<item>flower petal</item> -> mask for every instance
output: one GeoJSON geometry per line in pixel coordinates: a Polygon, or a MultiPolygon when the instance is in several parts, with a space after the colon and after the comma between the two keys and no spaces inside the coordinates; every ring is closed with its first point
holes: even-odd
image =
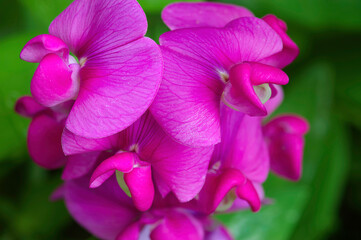
{"type": "Polygon", "coordinates": [[[164,78],[157,96],[151,107],[152,112],[159,123],[172,137],[186,145],[203,146],[215,144],[220,141],[219,116],[219,101],[224,88],[225,79],[231,66],[237,63],[245,61],[257,61],[278,52],[282,49],[282,43],[280,37],[262,20],[255,18],[241,18],[231,22],[224,29],[210,28],[180,29],[163,34],[160,39],[165,65],[164,78]]]}
{"type": "Polygon", "coordinates": [[[159,92],[150,108],[152,113],[160,125],[174,138],[178,141],[187,145],[194,146],[207,146],[215,144],[220,141],[219,119],[219,107],[220,97],[223,87],[223,85],[216,71],[213,71],[211,66],[207,63],[203,64],[162,47],[165,68],[164,77],[159,92]]]}
{"type": "Polygon", "coordinates": [[[28,42],[24,47],[20,54],[20,58],[28,62],[32,62],[37,63],[41,61],[46,55],[52,53],[57,55],[66,62],[68,62],[69,50],[65,43],[60,39],[54,36],[46,34],[44,34],[35,37],[28,42]]]}
{"type": "Polygon", "coordinates": [[[62,145],[65,155],[70,155],[89,152],[96,151],[101,151],[113,149],[113,148],[118,146],[118,134],[112,135],[108,137],[96,139],[90,139],[79,136],[76,135],[65,128],[62,137],[62,145]]]}
{"type": "Polygon", "coordinates": [[[45,107],[36,102],[34,98],[29,96],[24,96],[20,98],[19,98],[16,103],[15,106],[15,110],[19,115],[30,118],[34,117],[36,114],[46,109],[45,107]]]}
{"type": "Polygon", "coordinates": [[[261,61],[263,62],[263,63],[274,66],[279,68],[283,68],[292,62],[299,54],[299,48],[286,33],[287,29],[287,26],[285,22],[273,15],[267,15],[262,19],[265,21],[279,34],[282,39],[283,45],[283,50],[280,52],[261,61]]]}
{"type": "Polygon", "coordinates": [[[116,170],[120,171],[121,172],[127,173],[133,170],[134,166],[135,163],[138,158],[136,154],[135,153],[127,152],[121,152],[103,161],[94,171],[91,177],[90,182],[90,188],[96,188],[98,187],[105,182],[108,178],[114,174],[116,170]]]}
{"type": "Polygon", "coordinates": [[[202,64],[207,63],[206,66],[211,65],[214,71],[229,70],[230,67],[237,63],[248,62],[257,62],[262,59],[282,51],[282,41],[280,37],[267,23],[260,19],[253,17],[244,17],[235,20],[229,23],[223,28],[214,28],[208,27],[200,28],[180,29],[164,33],[160,38],[160,45],[168,48],[197,60],[202,64]]]}
{"type": "Polygon", "coordinates": [[[258,211],[260,207],[260,199],[256,196],[258,196],[257,192],[250,181],[238,170],[234,169],[228,168],[218,175],[212,173],[208,174],[206,182],[199,196],[199,207],[204,210],[207,214],[214,212],[221,203],[228,193],[234,188],[236,189],[237,196],[242,199],[247,201],[250,205],[253,211],[258,211]]]}
{"type": "Polygon", "coordinates": [[[79,94],[67,121],[66,126],[70,131],[78,135],[91,138],[99,138],[108,136],[119,132],[127,127],[137,120],[147,109],[153,100],[158,90],[160,84],[162,72],[162,62],[160,50],[153,40],[146,38],[142,38],[121,47],[115,48],[103,54],[88,60],[80,71],[80,78],[82,82],[79,94]]]}
{"type": "Polygon", "coordinates": [[[88,184],[89,178],[84,177],[74,181],[67,181],[65,185],[65,203],[70,213],[77,222],[98,238],[108,240],[112,240],[140,215],[132,205],[131,201],[119,187],[114,176],[100,187],[96,189],[89,189],[88,184]]]}
{"type": "Polygon", "coordinates": [[[76,0],[55,19],[51,24],[49,28],[50,34],[58,37],[64,41],[72,52],[80,59],[84,57],[89,58],[105,53],[142,37],[146,34],[147,26],[146,17],[142,9],[136,0],[94,0],[90,1],[86,0],[76,0]]]}
{"type": "Polygon", "coordinates": [[[245,116],[242,121],[241,126],[238,131],[237,136],[234,140],[232,150],[223,163],[222,167],[229,167],[241,170],[244,175],[249,179],[256,182],[261,183],[265,181],[268,175],[270,163],[269,157],[266,144],[263,137],[262,129],[260,119],[256,119],[252,117],[245,116]]]}
{"type": "Polygon", "coordinates": [[[200,222],[189,214],[183,213],[179,211],[171,211],[166,216],[160,223],[157,227],[154,228],[150,235],[150,238],[156,240],[166,240],[164,239],[171,240],[202,240],[204,236],[203,228],[200,222]]]}
{"type": "MultiPolygon", "coordinates": [[[[283,85],[288,83],[288,76],[281,70],[277,68],[262,64],[256,63],[244,63],[233,66],[230,71],[229,80],[227,84],[222,97],[226,104],[232,108],[245,113],[251,116],[263,116],[267,115],[267,111],[264,105],[271,95],[268,97],[264,97],[257,92],[255,88],[259,87],[263,84],[281,84],[283,85]]],[[[269,85],[267,85],[268,89],[269,85]]]]}
{"type": "Polygon", "coordinates": [[[29,127],[27,140],[29,153],[34,162],[40,166],[49,169],[55,169],[60,167],[64,165],[66,160],[62,150],[61,143],[61,137],[64,126],[64,123],[59,123],[49,116],[45,114],[41,114],[34,117],[29,127]]]}
{"type": "Polygon", "coordinates": [[[174,141],[166,136],[159,145],[155,148],[154,152],[149,160],[151,164],[155,180],[158,186],[159,190],[163,197],[168,193],[168,188],[161,188],[165,185],[158,183],[166,183],[168,187],[177,197],[181,202],[185,202],[189,201],[195,197],[201,189],[204,183],[209,163],[213,150],[213,146],[207,147],[193,148],[185,146],[174,141]]]}
{"type": "Polygon", "coordinates": [[[268,148],[270,153],[271,165],[271,169],[280,176],[296,181],[300,179],[302,168],[302,164],[304,145],[304,136],[310,128],[306,120],[298,116],[290,115],[284,115],[271,120],[264,128],[264,133],[268,143],[268,148]]]}
{"type": "Polygon", "coordinates": [[[133,170],[129,172],[124,174],[124,180],[129,189],[130,193],[131,193],[132,199],[136,208],[141,211],[145,211],[149,209],[153,203],[154,195],[154,187],[152,179],[152,174],[151,165],[143,166],[134,168],[133,170]]]}
{"type": "Polygon", "coordinates": [[[67,161],[63,171],[61,179],[65,180],[69,180],[81,177],[88,174],[93,168],[96,163],[97,159],[99,156],[99,152],[90,152],[90,153],[71,155],[67,157],[67,161]]]}
{"type": "Polygon", "coordinates": [[[180,2],[171,4],[164,8],[162,12],[162,18],[166,25],[172,30],[183,28],[206,27],[224,27],[228,23],[235,19],[242,17],[252,17],[253,15],[249,10],[243,7],[238,6],[229,4],[218,3],[200,2],[188,3],[184,2],[180,2]]]}
{"type": "Polygon", "coordinates": [[[76,73],[78,69],[72,67],[77,65],[68,66],[61,57],[55,54],[47,54],[41,61],[35,73],[31,82],[31,92],[36,101],[45,106],[51,107],[71,99],[78,93],[79,83],[77,77],[73,75],[73,69],[76,73]]]}

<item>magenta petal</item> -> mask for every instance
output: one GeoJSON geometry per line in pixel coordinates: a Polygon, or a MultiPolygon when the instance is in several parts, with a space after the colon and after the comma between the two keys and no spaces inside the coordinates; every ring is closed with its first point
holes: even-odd
{"type": "Polygon", "coordinates": [[[171,4],[164,8],[162,12],[162,18],[165,23],[171,30],[183,28],[204,27],[224,27],[228,23],[233,20],[242,17],[252,17],[253,15],[249,10],[243,7],[238,6],[229,4],[216,3],[202,2],[197,2],[191,3],[182,2],[171,4]]]}
{"type": "Polygon", "coordinates": [[[44,114],[42,114],[33,118],[33,119],[29,127],[27,140],[29,153],[34,162],[40,166],[49,169],[55,169],[60,167],[64,165],[66,160],[62,150],[61,143],[61,137],[64,126],[62,123],[58,123],[52,118],[44,114]]]}
{"type": "Polygon", "coordinates": [[[130,200],[119,187],[114,176],[100,187],[96,189],[88,189],[88,179],[84,178],[74,181],[70,181],[66,182],[65,197],[65,203],[70,213],[76,221],[99,239],[114,240],[118,234],[124,230],[129,224],[133,223],[135,219],[139,217],[139,214],[132,205],[130,200]]]}
{"type": "Polygon", "coordinates": [[[62,179],[65,180],[69,180],[77,178],[84,176],[89,173],[90,169],[91,171],[96,163],[96,162],[99,155],[99,152],[89,152],[91,153],[81,154],[71,155],[67,157],[67,161],[62,174],[62,179]]]}
{"type": "Polygon", "coordinates": [[[283,50],[280,52],[261,61],[264,63],[280,68],[283,68],[289,64],[297,57],[299,53],[299,48],[286,33],[287,29],[287,26],[285,22],[273,15],[268,15],[264,17],[263,16],[263,20],[267,22],[280,36],[282,38],[283,46],[283,50]]]}
{"type": "Polygon", "coordinates": [[[223,149],[229,149],[224,152],[220,159],[223,168],[232,168],[240,170],[247,178],[253,181],[261,183],[265,181],[268,175],[269,169],[269,154],[267,150],[267,146],[264,140],[261,124],[261,119],[245,115],[241,120],[238,130],[233,130],[237,133],[231,138],[225,138],[220,145],[226,145],[223,149]]]}
{"type": "Polygon", "coordinates": [[[288,77],[282,70],[267,65],[255,63],[241,63],[243,64],[238,64],[231,68],[230,72],[229,83],[227,84],[223,94],[223,99],[228,106],[251,116],[265,116],[267,112],[266,108],[259,97],[253,87],[264,84],[281,84],[283,85],[288,83],[288,77]]]}
{"type": "Polygon", "coordinates": [[[250,205],[253,212],[257,212],[260,208],[261,207],[261,203],[260,198],[255,188],[252,183],[252,182],[247,179],[245,184],[237,187],[236,192],[237,196],[242,199],[248,202],[250,205]]]}
{"type": "Polygon", "coordinates": [[[63,184],[59,186],[51,193],[51,194],[49,198],[50,200],[51,201],[55,201],[53,202],[64,199],[65,193],[65,185],[63,184]]]}
{"type": "Polygon", "coordinates": [[[94,171],[91,177],[90,182],[90,188],[94,188],[98,187],[106,181],[110,176],[114,174],[116,170],[126,173],[130,172],[133,169],[136,159],[138,159],[137,155],[135,153],[127,152],[121,152],[103,161],[94,171]]]}
{"type": "Polygon", "coordinates": [[[294,181],[299,180],[301,175],[304,144],[304,136],[310,128],[306,120],[298,116],[286,115],[275,118],[264,127],[264,133],[268,143],[271,161],[271,169],[279,175],[294,181]]]}
{"type": "Polygon", "coordinates": [[[83,137],[96,138],[105,137],[116,133],[126,128],[134,122],[146,111],[153,100],[158,90],[161,81],[162,69],[162,63],[161,54],[159,48],[154,41],[148,38],[142,38],[138,40],[117,48],[115,48],[108,52],[92,58],[86,61],[84,66],[80,71],[80,77],[82,81],[79,94],[71,112],[67,120],[66,127],[72,132],[83,137]]]}
{"type": "Polygon", "coordinates": [[[213,146],[209,147],[193,148],[182,145],[174,141],[168,137],[165,137],[160,144],[156,146],[151,159],[149,159],[152,166],[153,175],[159,190],[163,197],[171,190],[181,202],[185,202],[189,201],[195,197],[201,189],[204,183],[209,163],[213,150],[213,146]]]}
{"type": "Polygon", "coordinates": [[[66,129],[65,128],[62,137],[62,145],[65,155],[70,155],[89,152],[94,151],[101,151],[113,149],[115,147],[117,147],[118,139],[118,134],[113,135],[108,137],[96,139],[90,139],[78,136],[66,129]]]}
{"type": "Polygon", "coordinates": [[[144,211],[148,210],[151,206],[153,202],[154,196],[154,187],[152,179],[152,173],[150,164],[145,166],[136,167],[131,171],[124,174],[124,180],[128,187],[132,197],[133,202],[136,208],[140,210],[140,211],[144,211]]]}
{"type": "Polygon", "coordinates": [[[35,37],[28,42],[24,47],[20,54],[20,58],[28,62],[40,62],[47,54],[52,53],[57,55],[61,58],[66,62],[68,61],[69,52],[68,48],[64,42],[60,39],[54,36],[46,34],[44,34],[35,37]]]}
{"type": "Polygon", "coordinates": [[[77,94],[79,85],[77,78],[72,76],[72,71],[64,61],[63,59],[58,56],[54,54],[47,54],[41,61],[35,73],[31,82],[31,92],[36,101],[45,106],[51,107],[71,99],[77,94]]]}
{"type": "Polygon", "coordinates": [[[91,58],[95,55],[111,51],[113,49],[131,42],[144,36],[147,29],[147,24],[146,17],[142,9],[136,0],[94,0],[90,1],[86,0],[76,0],[56,18],[51,24],[48,31],[53,35],[62,39],[76,56],[80,59],[83,57],[91,58]]]}
{"type": "Polygon", "coordinates": [[[123,231],[117,236],[116,240],[139,240],[140,228],[140,224],[141,223],[137,222],[132,224],[131,225],[126,227],[124,231],[123,231]]]}
{"type": "MultiPolygon", "coordinates": [[[[199,64],[211,65],[215,73],[222,71],[227,70],[236,63],[245,62],[255,62],[279,52],[282,50],[282,40],[274,30],[266,23],[262,20],[254,17],[244,17],[235,20],[227,24],[225,28],[213,28],[209,27],[200,28],[180,29],[164,33],[160,38],[160,45],[180,53],[200,62],[199,64]]],[[[183,67],[186,62],[180,66],[183,67]]]]}
{"type": "Polygon", "coordinates": [[[36,102],[34,98],[29,96],[24,96],[20,98],[19,98],[16,103],[15,106],[15,110],[19,115],[30,118],[34,117],[36,114],[46,109],[45,107],[36,102]]]}
{"type": "Polygon", "coordinates": [[[226,227],[223,226],[222,225],[218,226],[210,232],[205,236],[204,240],[233,240],[233,238],[226,228],[226,227]]]}
{"type": "Polygon", "coordinates": [[[167,48],[162,48],[165,65],[164,79],[160,87],[159,92],[150,108],[152,113],[161,126],[174,138],[178,141],[184,144],[194,146],[209,146],[220,142],[219,119],[219,107],[220,97],[223,87],[220,78],[208,63],[201,64],[189,58],[165,49],[167,48]]]}
{"type": "Polygon", "coordinates": [[[214,212],[221,202],[230,191],[235,188],[238,197],[248,202],[252,209],[252,211],[258,211],[260,206],[260,200],[258,196],[257,192],[250,181],[238,170],[229,168],[225,170],[219,175],[209,174],[207,177],[206,183],[200,194],[200,203],[205,210],[208,213],[214,212]]]}
{"type": "Polygon", "coordinates": [[[173,211],[168,213],[165,218],[160,222],[158,226],[154,228],[149,237],[153,240],[202,240],[204,237],[204,233],[202,225],[199,221],[189,214],[183,213],[177,211],[173,211]]]}

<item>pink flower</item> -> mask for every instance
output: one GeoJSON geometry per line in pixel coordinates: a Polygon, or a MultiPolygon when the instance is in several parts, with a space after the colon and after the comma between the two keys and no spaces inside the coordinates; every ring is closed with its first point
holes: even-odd
{"type": "Polygon", "coordinates": [[[25,96],[18,99],[15,108],[16,112],[21,115],[32,119],[28,130],[27,143],[30,156],[39,166],[49,169],[55,169],[63,166],[66,162],[66,158],[62,151],[61,140],[61,136],[63,131],[65,119],[73,103],[70,101],[53,108],[48,108],[44,107],[38,103],[30,96],[25,96]]]}
{"type": "Polygon", "coordinates": [[[179,29],[163,34],[160,38],[160,43],[165,65],[164,78],[157,96],[151,107],[151,111],[156,119],[167,132],[178,141],[187,145],[198,146],[205,146],[219,143],[221,139],[220,114],[220,103],[223,102],[231,108],[251,116],[267,116],[265,103],[276,94],[274,84],[283,85],[288,83],[288,77],[279,67],[263,64],[270,57],[281,52],[283,47],[282,39],[278,33],[274,30],[263,20],[253,17],[241,17],[232,21],[222,28],[210,27],[202,27],[179,29]]]}
{"type": "Polygon", "coordinates": [[[296,115],[283,115],[273,119],[264,126],[263,130],[269,150],[271,163],[271,169],[277,174],[281,176],[295,181],[300,179],[302,168],[302,164],[304,145],[304,135],[309,131],[309,126],[306,120],[296,115]]]}
{"type": "MultiPolygon", "coordinates": [[[[309,129],[307,121],[300,117],[295,115],[285,115],[274,118],[263,126],[262,125],[263,118],[259,117],[251,117],[243,113],[235,111],[223,105],[221,107],[221,143],[216,145],[209,167],[205,184],[198,196],[196,200],[191,203],[192,208],[207,214],[217,211],[232,211],[250,207],[254,211],[258,211],[264,198],[264,194],[262,184],[266,179],[270,170],[283,177],[293,180],[298,180],[301,175],[304,141],[304,136],[309,129]]],[[[277,97],[272,98],[265,104],[269,113],[273,112],[281,102],[283,96],[282,87],[277,87],[277,97]]]]}
{"type": "Polygon", "coordinates": [[[132,205],[132,201],[126,195],[118,186],[115,176],[113,176],[99,188],[93,189],[89,189],[87,185],[89,178],[85,177],[65,182],[62,192],[66,205],[70,213],[77,222],[98,238],[111,240],[115,239],[120,240],[152,239],[159,240],[165,239],[214,240],[228,240],[232,239],[226,229],[212,220],[207,215],[174,205],[159,207],[155,205],[146,212],[140,212],[132,205]]]}
{"type": "Polygon", "coordinates": [[[105,138],[97,139],[89,139],[74,135],[69,131],[65,130],[63,137],[63,149],[66,155],[70,155],[95,151],[106,151],[110,154],[94,171],[90,181],[90,187],[94,188],[99,186],[117,171],[123,173],[125,184],[129,190],[136,207],[141,210],[147,210],[151,206],[154,196],[154,184],[162,196],[166,196],[169,192],[173,192],[182,203],[191,200],[199,192],[203,185],[211,155],[213,151],[213,146],[209,147],[192,148],[180,144],[174,141],[169,137],[165,133],[155,121],[150,113],[146,112],[142,117],[131,126],[125,130],[117,134],[105,138]]]}
{"type": "MultiPolygon", "coordinates": [[[[243,7],[235,5],[219,3],[199,2],[190,3],[184,2],[169,4],[162,12],[162,18],[166,25],[172,30],[185,28],[206,27],[225,27],[230,22],[241,17],[254,17],[253,13],[243,7]]],[[[286,23],[273,15],[266,15],[262,19],[278,33],[281,38],[283,43],[283,47],[282,51],[261,61],[263,63],[282,68],[291,63],[299,54],[299,48],[286,33],[287,29],[286,23]]]]}
{"type": "Polygon", "coordinates": [[[95,164],[98,157],[99,153],[95,152],[96,153],[77,154],[66,157],[63,152],[61,142],[62,135],[65,124],[65,120],[69,113],[74,101],[68,101],[54,107],[48,108],[41,105],[33,98],[29,96],[24,96],[17,100],[15,107],[15,111],[22,116],[33,119],[32,120],[28,129],[27,142],[29,154],[35,163],[44,168],[49,169],[56,169],[65,166],[62,177],[63,179],[74,178],[83,176],[89,172],[95,164]]]}
{"type": "Polygon", "coordinates": [[[35,37],[26,44],[20,55],[23,60],[30,62],[40,62],[31,82],[31,91],[33,96],[40,104],[49,107],[74,99],[75,102],[66,121],[66,128],[78,135],[94,138],[109,136],[126,128],[138,119],[148,108],[156,94],[161,80],[162,68],[162,62],[160,50],[154,41],[144,36],[147,29],[147,21],[144,13],[136,0],[95,0],[91,1],[83,0],[76,0],[53,21],[49,28],[50,35],[46,34],[35,37]],[[74,54],[78,60],[71,56],[70,52],[74,54]]]}

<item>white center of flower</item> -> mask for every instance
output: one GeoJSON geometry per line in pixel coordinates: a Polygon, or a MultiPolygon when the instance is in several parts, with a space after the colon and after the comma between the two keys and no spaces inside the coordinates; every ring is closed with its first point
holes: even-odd
{"type": "Polygon", "coordinates": [[[263,104],[267,102],[271,97],[272,93],[272,91],[269,85],[269,84],[265,83],[267,84],[256,85],[258,86],[253,86],[254,90],[256,94],[259,98],[260,100],[263,104]]]}
{"type": "Polygon", "coordinates": [[[79,62],[80,66],[83,67],[84,66],[87,59],[88,58],[84,57],[80,59],[79,62]]]}

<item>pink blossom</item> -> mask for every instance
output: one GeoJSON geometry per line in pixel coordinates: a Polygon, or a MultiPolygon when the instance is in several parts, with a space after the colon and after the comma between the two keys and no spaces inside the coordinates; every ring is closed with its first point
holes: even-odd
{"type": "Polygon", "coordinates": [[[213,151],[213,146],[207,147],[192,148],[180,144],[174,141],[169,137],[165,133],[155,121],[150,113],[146,112],[142,117],[127,129],[117,134],[105,138],[97,139],[89,139],[77,136],[69,131],[65,130],[63,137],[63,149],[66,155],[78,154],[95,151],[107,151],[109,155],[106,160],[102,161],[93,173],[90,182],[90,187],[94,188],[99,186],[117,171],[122,172],[125,183],[129,190],[136,207],[141,210],[147,210],[151,206],[154,196],[154,187],[156,186],[162,196],[166,196],[169,192],[173,192],[182,203],[191,200],[199,192],[203,185],[211,155],[213,151]]]}
{"type": "Polygon", "coordinates": [[[231,108],[251,116],[267,116],[267,110],[264,104],[276,94],[274,85],[283,85],[288,83],[288,76],[281,70],[274,66],[264,64],[265,59],[281,52],[283,47],[282,37],[263,20],[253,17],[242,17],[229,22],[223,27],[201,27],[178,29],[163,34],[160,38],[160,43],[165,65],[164,78],[157,96],[150,108],[156,119],[165,130],[178,141],[188,145],[197,146],[205,146],[219,143],[221,140],[220,105],[221,101],[231,108]]]}
{"type": "MultiPolygon", "coordinates": [[[[184,28],[205,27],[225,27],[230,22],[241,17],[252,17],[255,15],[246,8],[240,6],[229,4],[218,3],[200,2],[188,3],[190,2],[180,2],[168,5],[162,12],[162,18],[166,25],[172,30],[184,28]]],[[[282,51],[261,61],[263,63],[282,68],[291,63],[299,54],[299,48],[286,33],[287,29],[286,23],[273,15],[265,15],[262,19],[278,33],[281,38],[283,43],[283,47],[282,51]]]]}
{"type": "Polygon", "coordinates": [[[93,153],[77,154],[66,157],[63,152],[61,142],[62,135],[65,124],[65,120],[74,102],[70,101],[65,102],[54,107],[48,108],[41,105],[33,98],[29,96],[25,96],[18,99],[15,106],[15,111],[22,116],[33,119],[32,120],[28,129],[27,142],[29,154],[35,163],[44,168],[49,169],[56,169],[65,166],[62,177],[64,179],[79,177],[83,176],[89,172],[95,164],[99,154],[98,152],[93,153]]]}
{"type": "Polygon", "coordinates": [[[120,240],[152,239],[159,240],[165,239],[214,240],[228,240],[232,239],[226,229],[212,220],[207,215],[174,205],[160,207],[155,204],[152,208],[145,212],[140,212],[133,206],[130,198],[120,189],[116,180],[115,176],[113,176],[101,186],[95,189],[88,189],[89,176],[65,182],[62,192],[66,205],[70,213],[77,222],[98,238],[111,240],[115,239],[120,240]]]}
{"type": "Polygon", "coordinates": [[[162,62],[160,50],[156,43],[151,39],[144,37],[147,29],[146,16],[136,0],[95,0],[91,1],[83,0],[76,0],[53,21],[49,28],[49,34],[39,35],[28,42],[19,56],[24,60],[30,62],[40,62],[31,82],[31,91],[33,96],[40,104],[49,107],[74,99],[75,102],[66,121],[66,128],[78,135],[95,138],[109,136],[126,128],[138,119],[147,109],[155,97],[161,80],[162,68],[162,62]],[[71,52],[76,56],[78,61],[69,53],[71,52]]]}

